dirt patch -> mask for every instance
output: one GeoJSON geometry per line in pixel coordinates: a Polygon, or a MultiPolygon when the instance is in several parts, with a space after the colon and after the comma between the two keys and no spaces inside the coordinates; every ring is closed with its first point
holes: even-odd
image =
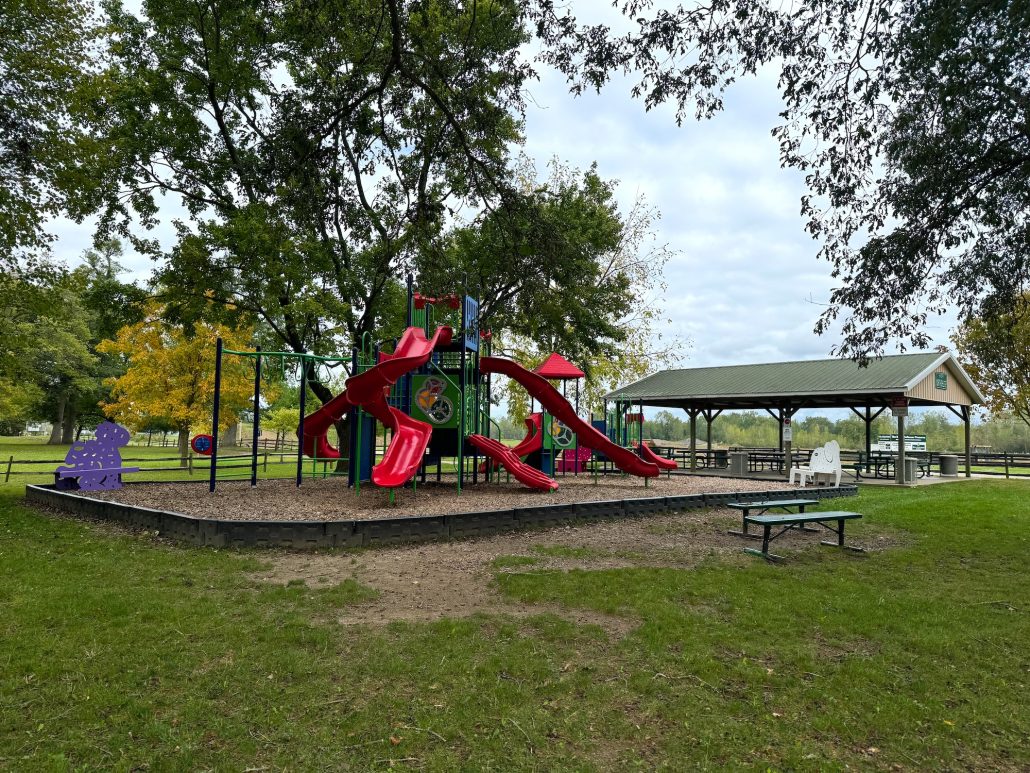
{"type": "Polygon", "coordinates": [[[206,482],[135,484],[113,491],[81,492],[84,496],[202,517],[236,520],[314,521],[325,520],[366,520],[404,516],[488,511],[553,504],[720,492],[766,491],[792,488],[787,483],[680,475],[650,480],[646,486],[641,478],[611,475],[602,477],[596,485],[590,475],[559,477],[559,491],[548,493],[528,489],[515,482],[481,484],[466,487],[459,495],[453,483],[429,483],[395,490],[395,503],[391,506],[389,490],[365,485],[358,496],[340,478],[308,479],[298,489],[292,480],[261,481],[255,488],[238,481],[220,483],[215,493],[209,493],[206,482]]]}
{"type": "MultiPolygon", "coordinates": [[[[580,624],[597,625],[615,637],[623,636],[639,624],[637,620],[551,605],[530,605],[515,603],[498,593],[491,582],[495,574],[546,571],[598,570],[637,567],[691,568],[710,558],[738,562],[757,560],[741,552],[748,542],[725,532],[730,528],[739,528],[739,515],[730,510],[719,509],[563,527],[534,532],[520,532],[477,539],[360,551],[353,553],[270,553],[271,568],[257,575],[266,581],[280,583],[302,580],[312,586],[332,585],[351,579],[378,590],[379,598],[347,609],[341,620],[344,624],[384,624],[394,621],[427,621],[448,617],[464,617],[478,613],[524,616],[551,613],[580,624]]],[[[821,535],[789,533],[776,542],[788,550],[827,550],[818,546],[821,535]]]]}

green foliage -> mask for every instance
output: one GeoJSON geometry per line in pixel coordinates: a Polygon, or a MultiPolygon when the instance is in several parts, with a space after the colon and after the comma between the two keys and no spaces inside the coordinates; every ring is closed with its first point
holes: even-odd
{"type": "MultiPolygon", "coordinates": [[[[641,195],[627,213],[620,212],[615,198],[615,183],[600,179],[594,167],[582,173],[552,160],[549,178],[542,182],[530,160],[523,156],[516,172],[521,199],[483,214],[478,220],[449,234],[442,255],[427,258],[420,268],[420,277],[440,277],[429,288],[442,293],[463,282],[481,298],[481,326],[494,332],[494,351],[512,357],[527,367],[536,366],[555,350],[579,366],[588,375],[581,387],[582,407],[600,409],[601,396],[618,384],[642,377],[672,358],[677,341],[661,341],[660,295],[665,288],[662,273],[671,252],[663,245],[655,245],[653,229],[659,215],[641,195]]],[[[500,388],[512,416],[520,421],[528,410],[528,399],[521,388],[509,382],[500,388]]]]}
{"type": "MultiPolygon", "coordinates": [[[[158,192],[181,196],[190,216],[158,277],[171,314],[187,321],[207,313],[210,298],[228,315],[241,312],[259,317],[280,346],[319,353],[346,351],[366,331],[392,337],[404,312],[398,280],[421,244],[438,232],[447,209],[503,196],[508,144],[519,139],[516,117],[528,66],[516,63],[518,49],[526,40],[517,3],[507,0],[468,4],[442,0],[414,3],[337,0],[313,5],[260,5],[231,0],[203,5],[178,1],[145,3],[138,17],[116,2],[109,4],[108,69],[102,74],[93,125],[101,143],[113,151],[95,159],[95,188],[87,193],[92,207],[104,212],[104,223],[134,239],[138,249],[157,246],[140,241],[133,215],[147,228],[155,224],[158,192]]],[[[322,401],[332,394],[320,381],[310,384],[322,401]]]]}
{"type": "Polygon", "coordinates": [[[621,70],[638,78],[632,90],[648,107],[674,102],[679,121],[692,110],[699,119],[722,109],[722,94],[737,78],[775,67],[784,104],[783,123],[773,131],[780,142],[782,164],[805,173],[809,191],[801,201],[808,228],[840,280],[816,329],[828,333],[843,315],[841,353],[865,358],[901,337],[926,348],[926,316],[957,305],[968,318],[1011,310],[1025,289],[1030,236],[1028,227],[1030,135],[1026,130],[1030,92],[1030,5],[997,0],[969,4],[955,1],[839,3],[722,2],[655,9],[645,0],[620,4],[631,30],[622,34],[605,25],[580,25],[568,10],[558,11],[550,0],[535,3],[545,58],[569,78],[573,93],[600,87],[621,70]]]}
{"type": "Polygon", "coordinates": [[[996,416],[1013,415],[1030,426],[1030,293],[1024,295],[1015,310],[988,317],[967,319],[952,336],[963,365],[986,396],[988,409],[996,416]]]}
{"type": "MultiPolygon", "coordinates": [[[[267,582],[274,556],[265,552],[182,548],[148,535],[128,535],[26,509],[7,490],[0,494],[5,580],[0,591],[5,610],[0,627],[7,654],[0,678],[4,701],[0,757],[21,768],[319,769],[330,759],[337,768],[367,770],[417,763],[428,770],[762,769],[766,770],[1027,768],[1024,643],[1027,639],[1027,483],[975,481],[903,491],[871,489],[847,504],[867,516],[853,531],[858,543],[884,533],[901,536],[905,543],[856,558],[814,545],[781,567],[747,559],[713,557],[694,569],[647,567],[598,571],[542,571],[502,556],[496,583],[510,605],[525,604],[519,616],[495,614],[384,626],[339,624],[348,607],[371,600],[375,592],[350,580],[321,587],[267,582]],[[559,618],[558,613],[590,619],[599,612],[624,619],[625,636],[559,618]]],[[[312,556],[343,573],[352,555],[312,556]]]]}
{"type": "Polygon", "coordinates": [[[90,315],[65,274],[47,266],[30,275],[17,270],[0,273],[0,407],[0,420],[7,421],[39,417],[44,410],[45,400],[50,396],[82,393],[92,388],[95,382],[91,375],[97,360],[88,347],[90,315]]]}
{"type": "MultiPolygon", "coordinates": [[[[772,447],[778,446],[778,426],[776,420],[767,414],[750,411],[722,413],[712,424],[712,439],[715,446],[772,447]]],[[[795,417],[792,423],[795,447],[812,448],[836,439],[844,449],[861,450],[865,448],[865,422],[854,415],[835,420],[822,416],[795,417]]],[[[963,450],[964,446],[964,429],[952,415],[941,409],[913,414],[906,423],[906,433],[927,435],[927,448],[936,452],[963,450]]],[[[1001,417],[972,426],[972,442],[976,445],[990,446],[992,451],[1024,453],[1030,451],[1030,431],[1014,423],[1014,419],[1001,417]]],[[[689,443],[689,420],[663,410],[644,423],[645,438],[689,443]]],[[[897,434],[897,423],[885,413],[873,421],[872,439],[875,444],[877,434],[897,434]]],[[[707,439],[704,417],[698,417],[697,436],[701,444],[707,439]]]]}
{"type": "Polygon", "coordinates": [[[43,229],[48,218],[62,210],[68,190],[74,189],[77,131],[71,115],[76,105],[78,88],[91,66],[89,48],[95,22],[93,4],[84,0],[0,0],[0,18],[4,24],[0,40],[0,269],[12,270],[20,263],[23,269],[45,254],[50,238],[43,229]]]}

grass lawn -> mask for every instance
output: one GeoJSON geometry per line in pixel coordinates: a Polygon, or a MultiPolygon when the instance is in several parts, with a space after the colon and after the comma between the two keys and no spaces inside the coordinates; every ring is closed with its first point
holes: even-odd
{"type": "Polygon", "coordinates": [[[442,770],[725,768],[823,770],[850,767],[891,770],[966,768],[1024,770],[1030,767],[1030,569],[1030,482],[974,481],[899,491],[872,487],[845,505],[867,515],[854,534],[881,527],[906,534],[905,546],[858,557],[823,548],[803,551],[783,565],[713,559],[692,570],[642,568],[566,572],[542,571],[530,560],[497,560],[497,584],[511,600],[589,609],[638,621],[624,637],[548,614],[522,619],[490,615],[384,627],[340,626],[340,611],[374,593],[353,582],[321,588],[268,584],[254,578],[268,554],[178,547],[111,529],[42,515],[20,505],[20,486],[0,487],[0,725],[0,766],[10,769],[374,769],[396,767],[442,770]]]}

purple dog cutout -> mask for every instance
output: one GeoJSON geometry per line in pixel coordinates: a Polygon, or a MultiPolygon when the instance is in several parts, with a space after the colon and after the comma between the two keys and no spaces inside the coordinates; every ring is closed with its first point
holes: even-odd
{"type": "Polygon", "coordinates": [[[139,467],[125,468],[121,466],[120,448],[128,443],[131,434],[127,429],[112,422],[105,421],[95,429],[95,439],[73,444],[66,455],[65,466],[58,467],[56,471],[58,478],[77,478],[79,489],[88,491],[117,489],[122,487],[121,473],[139,472],[139,467]]]}

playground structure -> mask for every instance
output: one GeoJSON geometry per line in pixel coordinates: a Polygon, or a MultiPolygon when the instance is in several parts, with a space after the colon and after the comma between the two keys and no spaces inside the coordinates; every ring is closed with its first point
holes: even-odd
{"type": "MultiPolygon", "coordinates": [[[[350,356],[351,369],[342,392],[312,412],[305,413],[305,389],[301,388],[295,484],[302,485],[305,461],[310,459],[312,476],[344,474],[357,493],[365,482],[391,490],[425,481],[431,468],[440,482],[444,466],[452,466],[458,488],[499,477],[502,469],[528,487],[545,491],[558,489],[555,470],[583,472],[590,457],[645,480],[658,476],[670,464],[642,443],[638,422],[634,443],[623,411],[598,420],[581,418],[577,408],[550,381],[576,380],[585,374],[555,353],[534,372],[508,358],[491,356],[491,333],[479,330],[479,301],[465,294],[433,298],[416,293],[408,276],[406,328],[391,352],[381,351],[368,334],[350,356]],[[490,416],[492,375],[503,375],[518,382],[541,407],[526,420],[527,436],[512,449],[499,441],[499,428],[490,416]],[[330,442],[329,431],[347,421],[347,454],[330,442]],[[382,425],[384,442],[380,448],[378,425],[382,425]]],[[[211,459],[209,489],[214,492],[217,480],[218,446],[217,435],[222,358],[227,355],[255,359],[253,449],[250,484],[257,485],[257,441],[259,437],[262,361],[271,358],[297,363],[302,374],[309,368],[341,366],[344,359],[302,353],[227,350],[219,339],[216,346],[215,393],[211,435],[199,436],[211,459]]]]}

